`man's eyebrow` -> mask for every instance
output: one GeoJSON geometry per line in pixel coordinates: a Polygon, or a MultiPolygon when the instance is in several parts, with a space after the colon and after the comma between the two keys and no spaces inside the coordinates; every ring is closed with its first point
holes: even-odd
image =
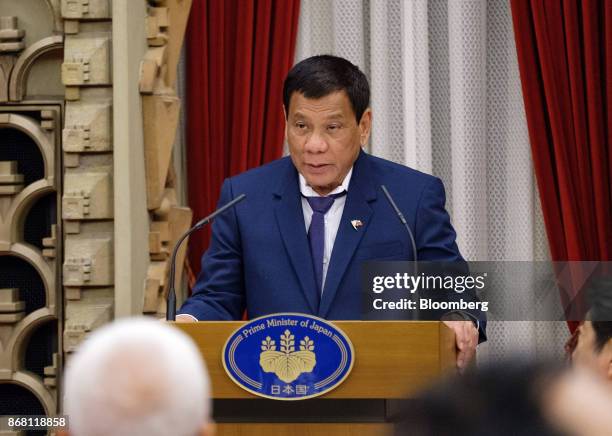
{"type": "MultiPolygon", "coordinates": [[[[325,119],[330,120],[343,119],[345,118],[343,113],[341,112],[335,112],[326,116],[325,119]]],[[[308,118],[308,116],[298,111],[297,111],[293,113],[293,117],[296,118],[308,118]]]]}

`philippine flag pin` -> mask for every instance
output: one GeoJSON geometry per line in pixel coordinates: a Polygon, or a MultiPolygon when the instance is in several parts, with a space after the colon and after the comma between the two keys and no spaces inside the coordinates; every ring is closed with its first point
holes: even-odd
{"type": "Polygon", "coordinates": [[[354,229],[357,230],[358,230],[358,228],[363,226],[363,222],[360,220],[351,220],[351,223],[354,229]]]}

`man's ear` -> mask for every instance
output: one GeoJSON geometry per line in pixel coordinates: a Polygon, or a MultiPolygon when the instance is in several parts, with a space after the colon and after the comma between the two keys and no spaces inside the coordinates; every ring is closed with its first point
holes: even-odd
{"type": "Polygon", "coordinates": [[[55,432],[56,436],[69,436],[69,432],[66,430],[58,430],[55,432]]]}
{"type": "Polygon", "coordinates": [[[362,147],[366,145],[369,139],[370,134],[371,130],[372,120],[372,112],[370,108],[367,108],[362,115],[361,119],[359,123],[360,135],[360,144],[362,147]]]}
{"type": "Polygon", "coordinates": [[[285,120],[284,137],[286,142],[288,142],[288,126],[287,111],[284,104],[283,105],[283,112],[285,116],[285,120]]]}

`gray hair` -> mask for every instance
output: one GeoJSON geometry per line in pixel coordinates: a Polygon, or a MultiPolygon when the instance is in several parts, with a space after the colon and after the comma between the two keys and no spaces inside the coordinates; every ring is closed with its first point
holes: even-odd
{"type": "Polygon", "coordinates": [[[99,436],[112,434],[118,436],[195,436],[210,419],[210,384],[205,365],[195,345],[186,335],[177,329],[159,322],[142,318],[119,320],[91,334],[69,360],[65,376],[64,391],[64,413],[69,416],[70,433],[74,436],[99,436]]]}

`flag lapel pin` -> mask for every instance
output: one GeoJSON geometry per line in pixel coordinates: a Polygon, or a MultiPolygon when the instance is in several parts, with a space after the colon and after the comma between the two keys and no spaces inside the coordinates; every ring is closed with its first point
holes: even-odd
{"type": "Polygon", "coordinates": [[[360,220],[351,220],[351,224],[355,230],[358,230],[360,226],[361,227],[363,226],[363,222],[360,220]]]}

